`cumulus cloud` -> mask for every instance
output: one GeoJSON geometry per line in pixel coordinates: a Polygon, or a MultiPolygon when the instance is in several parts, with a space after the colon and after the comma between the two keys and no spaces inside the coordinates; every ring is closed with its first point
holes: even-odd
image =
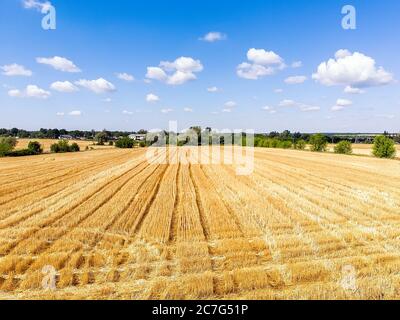
{"type": "Polygon", "coordinates": [[[31,98],[46,99],[50,97],[51,93],[43,89],[42,89],[35,85],[29,85],[23,90],[14,89],[8,91],[8,95],[12,97],[23,98],[31,98]]]}
{"type": "Polygon", "coordinates": [[[76,85],[83,87],[92,91],[98,94],[115,91],[116,89],[114,85],[105,79],[101,78],[100,78],[96,80],[90,80],[82,79],[78,81],[75,82],[76,85]]]}
{"type": "Polygon", "coordinates": [[[75,111],[72,111],[68,114],[71,116],[81,116],[82,114],[82,112],[78,110],[73,110],[75,111]]]}
{"type": "Polygon", "coordinates": [[[233,108],[237,106],[237,103],[234,101],[229,101],[225,103],[225,107],[228,108],[233,108]]]}
{"type": "Polygon", "coordinates": [[[3,71],[3,73],[2,74],[6,76],[32,76],[32,71],[29,70],[24,67],[24,66],[16,64],[12,64],[10,65],[5,65],[0,67],[3,71]]]}
{"type": "Polygon", "coordinates": [[[224,113],[231,113],[232,111],[233,110],[229,108],[225,108],[221,111],[224,113]]]}
{"type": "Polygon", "coordinates": [[[220,32],[210,32],[203,36],[204,37],[199,38],[199,40],[209,42],[214,42],[224,40],[227,38],[226,34],[224,34],[220,32]]]}
{"type": "Polygon", "coordinates": [[[59,71],[73,73],[78,73],[82,71],[71,61],[66,58],[57,56],[55,56],[51,58],[44,58],[42,57],[36,58],[37,63],[42,64],[48,65],[59,71]]]}
{"type": "Polygon", "coordinates": [[[149,80],[157,80],[165,83],[171,85],[181,85],[189,81],[197,79],[195,73],[201,72],[203,70],[203,66],[199,60],[195,60],[190,57],[181,57],[172,62],[166,61],[161,61],[158,67],[148,67],[146,77],[149,80]]]}
{"type": "Polygon", "coordinates": [[[184,108],[184,112],[191,112],[189,113],[193,112],[193,109],[192,108],[185,107],[187,108],[184,108]]]}
{"type": "Polygon", "coordinates": [[[56,115],[59,116],[63,116],[66,114],[63,112],[57,112],[56,115]]]}
{"type": "Polygon", "coordinates": [[[352,105],[352,101],[345,99],[337,99],[336,104],[336,105],[346,107],[344,106],[348,106],[352,105]]]}
{"type": "Polygon", "coordinates": [[[24,8],[29,9],[35,9],[43,13],[46,13],[52,5],[49,1],[44,1],[44,2],[36,0],[23,0],[23,4],[24,8]]]}
{"type": "Polygon", "coordinates": [[[150,103],[152,103],[160,101],[160,98],[156,95],[151,93],[146,96],[146,101],[150,103]]]}
{"type": "Polygon", "coordinates": [[[214,86],[212,87],[207,88],[207,91],[213,93],[221,91],[220,90],[218,87],[214,86]]]}
{"type": "Polygon", "coordinates": [[[330,109],[333,111],[340,111],[344,109],[344,108],[352,105],[353,104],[351,100],[343,99],[337,99],[336,103],[337,104],[330,109]]]}
{"type": "Polygon", "coordinates": [[[295,107],[299,108],[300,111],[305,112],[319,111],[321,108],[318,106],[308,104],[288,99],[284,99],[286,100],[282,100],[279,104],[279,106],[284,107],[295,107]]]}
{"type": "Polygon", "coordinates": [[[282,100],[279,104],[279,106],[284,107],[291,107],[296,105],[296,102],[293,100],[289,99],[286,99],[282,100]]]}
{"type": "Polygon", "coordinates": [[[116,75],[119,79],[130,82],[133,81],[134,81],[135,78],[131,75],[127,73],[117,73],[116,75]]]}
{"type": "Polygon", "coordinates": [[[17,89],[13,89],[8,91],[8,95],[11,97],[21,97],[25,96],[22,94],[24,93],[17,89]]]}
{"type": "Polygon", "coordinates": [[[351,94],[361,94],[365,93],[365,91],[359,88],[355,88],[350,86],[346,86],[344,90],[344,93],[351,94]]]}
{"type": "Polygon", "coordinates": [[[342,106],[338,106],[336,105],[332,107],[331,110],[331,111],[335,111],[334,112],[343,110],[345,108],[342,106]]]}
{"type": "Polygon", "coordinates": [[[52,83],[50,87],[53,89],[53,90],[65,93],[70,93],[75,92],[79,90],[75,85],[68,81],[60,82],[62,81],[59,81],[52,83]]]}
{"type": "Polygon", "coordinates": [[[304,83],[307,79],[307,77],[305,76],[292,76],[285,79],[285,83],[288,84],[292,85],[295,84],[299,84],[304,83]]]}
{"type": "Polygon", "coordinates": [[[294,68],[299,68],[303,66],[303,65],[302,61],[296,61],[292,63],[291,67],[294,68]]]}
{"type": "Polygon", "coordinates": [[[237,75],[242,78],[250,80],[256,80],[265,76],[271,75],[275,73],[276,69],[281,69],[285,67],[284,60],[278,55],[272,51],[267,51],[263,49],[257,49],[253,48],[248,50],[247,55],[248,62],[243,62],[237,66],[237,75]]]}
{"type": "Polygon", "coordinates": [[[299,105],[300,111],[305,112],[319,111],[321,108],[318,106],[309,105],[300,103],[299,105]]]}
{"type": "Polygon", "coordinates": [[[262,110],[266,111],[271,114],[275,114],[276,112],[277,111],[273,108],[269,106],[266,106],[262,107],[262,110]]]}
{"type": "Polygon", "coordinates": [[[169,108],[165,108],[160,110],[161,112],[162,113],[166,114],[174,111],[172,110],[174,109],[169,108]]]}
{"type": "Polygon", "coordinates": [[[334,59],[330,59],[326,62],[322,62],[319,66],[316,73],[312,75],[313,79],[322,84],[327,86],[342,85],[358,88],[385,85],[391,83],[394,79],[392,74],[388,72],[382,67],[377,67],[374,59],[358,52],[351,53],[350,51],[341,49],[342,50],[337,51],[334,59]]]}

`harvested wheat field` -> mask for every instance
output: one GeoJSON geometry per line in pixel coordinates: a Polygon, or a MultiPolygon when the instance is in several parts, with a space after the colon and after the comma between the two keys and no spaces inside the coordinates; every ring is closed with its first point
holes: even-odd
{"type": "MultiPolygon", "coordinates": [[[[372,156],[373,146],[373,144],[353,144],[352,146],[353,150],[353,154],[356,155],[372,156]]],[[[334,152],[334,149],[335,145],[331,144],[329,144],[328,147],[328,151],[330,152],[334,152]]],[[[398,158],[400,155],[400,145],[397,144],[395,147],[396,147],[398,158]]]]}
{"type": "MultiPolygon", "coordinates": [[[[16,149],[18,150],[22,149],[26,149],[28,146],[29,142],[33,141],[37,141],[41,144],[44,151],[45,152],[50,152],[50,149],[51,145],[59,142],[59,140],[49,139],[18,139],[16,149]]],[[[94,145],[93,141],[75,140],[70,140],[69,143],[77,143],[82,151],[85,150],[86,147],[94,149],[108,149],[113,148],[115,147],[109,146],[102,146],[94,145]]]]}
{"type": "MultiPolygon", "coordinates": [[[[256,149],[253,175],[238,176],[234,166],[229,164],[198,164],[195,160],[196,153],[207,154],[207,149],[191,148],[170,149],[172,164],[163,164],[156,160],[166,151],[160,148],[150,164],[146,158],[146,150],[102,150],[62,155],[50,155],[13,159],[0,159],[0,299],[294,299],[400,299],[400,161],[286,150],[256,149]],[[43,290],[48,273],[51,268],[55,268],[54,289],[43,290]]],[[[232,149],[225,147],[225,158],[232,149]]]]}

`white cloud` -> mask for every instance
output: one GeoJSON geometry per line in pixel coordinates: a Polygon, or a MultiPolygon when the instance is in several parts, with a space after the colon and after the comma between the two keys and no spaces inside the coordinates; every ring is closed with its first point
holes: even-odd
{"type": "Polygon", "coordinates": [[[287,99],[282,100],[279,104],[279,106],[284,107],[289,107],[296,106],[296,102],[293,100],[287,99]]]}
{"type": "Polygon", "coordinates": [[[102,100],[105,102],[110,102],[113,100],[110,98],[106,98],[102,100]]]}
{"type": "Polygon", "coordinates": [[[344,106],[348,106],[352,105],[352,101],[345,99],[337,99],[336,104],[336,105],[346,107],[344,106]]]}
{"type": "Polygon", "coordinates": [[[184,112],[193,112],[193,109],[191,108],[184,108],[184,112]]]}
{"type": "Polygon", "coordinates": [[[156,95],[151,93],[146,96],[146,101],[152,103],[160,101],[160,98],[156,95]]]}
{"type": "Polygon", "coordinates": [[[268,106],[264,106],[263,108],[262,106],[262,110],[266,111],[270,114],[274,114],[276,113],[276,109],[275,111],[272,107],[268,106]]]}
{"type": "Polygon", "coordinates": [[[207,88],[207,91],[213,93],[221,91],[220,90],[218,87],[214,86],[212,87],[207,88]]]}
{"type": "Polygon", "coordinates": [[[66,114],[63,112],[57,112],[56,115],[59,116],[63,116],[66,114]]]}
{"type": "Polygon", "coordinates": [[[332,107],[331,110],[331,111],[335,111],[334,112],[343,110],[345,108],[342,106],[338,106],[336,105],[332,107]]]}
{"type": "Polygon", "coordinates": [[[174,109],[169,108],[167,108],[159,110],[162,111],[160,112],[166,114],[174,111],[172,110],[174,109]]]}
{"type": "Polygon", "coordinates": [[[86,88],[98,94],[108,92],[112,92],[116,90],[115,86],[111,83],[103,78],[100,78],[96,80],[90,80],[82,79],[78,81],[75,82],[76,85],[86,88]]]}
{"type": "Polygon", "coordinates": [[[176,71],[174,74],[169,77],[167,83],[171,85],[181,85],[189,81],[197,79],[196,78],[195,74],[190,72],[176,71]]]}
{"type": "Polygon", "coordinates": [[[247,58],[249,62],[243,62],[237,66],[237,75],[242,78],[250,80],[256,80],[265,76],[274,74],[276,69],[281,69],[285,67],[283,59],[278,55],[272,51],[267,51],[263,49],[257,49],[253,48],[248,50],[247,54],[247,58]]]}
{"type": "Polygon", "coordinates": [[[4,70],[2,74],[8,76],[32,76],[32,71],[29,70],[24,67],[25,66],[19,65],[14,63],[15,64],[8,65],[1,66],[0,69],[4,70]]]}
{"type": "Polygon", "coordinates": [[[306,112],[319,111],[321,108],[319,106],[315,106],[303,104],[299,104],[299,107],[302,112],[306,112]]]}
{"type": "Polygon", "coordinates": [[[335,55],[335,59],[330,59],[326,62],[322,62],[319,66],[317,72],[312,75],[313,79],[322,84],[328,86],[341,85],[350,86],[356,88],[385,85],[391,83],[394,79],[392,74],[384,70],[383,67],[377,67],[374,59],[358,52],[352,53],[347,50],[339,50],[335,55]]]}
{"type": "Polygon", "coordinates": [[[231,108],[229,109],[236,107],[237,105],[238,104],[234,101],[229,101],[225,103],[225,107],[227,108],[231,108]]]}
{"type": "Polygon", "coordinates": [[[224,113],[231,113],[232,111],[232,109],[226,108],[221,111],[224,113]]]}
{"type": "Polygon", "coordinates": [[[273,91],[276,93],[283,93],[284,90],[282,89],[278,89],[280,88],[276,89],[273,91]]]}
{"type": "Polygon", "coordinates": [[[339,49],[335,54],[335,58],[338,59],[342,59],[348,56],[351,56],[352,54],[349,50],[345,49],[339,49]]]}
{"type": "Polygon", "coordinates": [[[283,59],[273,51],[267,51],[263,49],[257,49],[253,48],[248,51],[247,56],[248,60],[255,64],[260,65],[282,65],[283,63],[283,59]]]}
{"type": "Polygon", "coordinates": [[[279,103],[279,106],[284,107],[296,107],[300,109],[300,111],[304,112],[319,111],[321,108],[318,106],[311,105],[300,102],[297,102],[293,100],[287,99],[283,100],[279,103]]]}
{"type": "Polygon", "coordinates": [[[214,42],[224,40],[227,38],[226,34],[224,34],[220,32],[210,32],[198,39],[200,40],[208,42],[214,42]]]}
{"type": "Polygon", "coordinates": [[[346,86],[345,90],[344,88],[344,93],[351,94],[361,94],[365,93],[365,91],[361,89],[357,88],[354,88],[350,86],[346,86]]]}
{"type": "Polygon", "coordinates": [[[71,116],[81,116],[82,114],[82,112],[78,110],[74,110],[76,111],[72,111],[68,114],[71,116]]]}
{"type": "Polygon", "coordinates": [[[135,80],[135,78],[131,75],[127,73],[117,73],[116,76],[120,79],[125,81],[129,81],[130,82],[135,80]]]}
{"type": "Polygon", "coordinates": [[[303,66],[303,65],[302,61],[296,61],[292,63],[291,67],[294,68],[299,68],[303,66]]]}
{"type": "Polygon", "coordinates": [[[22,92],[20,90],[16,89],[13,89],[8,91],[8,95],[11,97],[22,97],[24,96],[22,92]]]}
{"type": "Polygon", "coordinates": [[[59,81],[52,83],[50,87],[53,89],[53,90],[66,93],[70,93],[75,92],[79,90],[75,85],[68,81],[60,82],[62,81],[59,81]]]}
{"type": "Polygon", "coordinates": [[[152,80],[157,80],[166,83],[170,85],[180,85],[185,83],[189,81],[197,79],[195,73],[201,72],[203,70],[203,66],[199,60],[195,60],[190,57],[181,57],[172,62],[166,61],[161,61],[158,67],[148,67],[147,70],[146,78],[152,80]]]}
{"type": "Polygon", "coordinates": [[[255,64],[251,64],[246,62],[244,62],[237,66],[237,75],[242,78],[250,80],[257,80],[262,77],[274,74],[275,71],[274,68],[255,64]]]}
{"type": "Polygon", "coordinates": [[[133,115],[133,112],[131,111],[125,110],[121,112],[123,113],[121,114],[128,115],[133,115]]]}
{"type": "Polygon", "coordinates": [[[46,99],[51,96],[51,93],[43,89],[42,89],[35,85],[28,85],[25,90],[21,91],[17,89],[11,90],[8,91],[8,95],[12,97],[25,98],[31,98],[46,99]]]}
{"type": "Polygon", "coordinates": [[[33,0],[23,0],[23,4],[24,8],[29,9],[35,9],[43,13],[49,12],[48,11],[51,6],[52,6],[50,2],[49,1],[41,2],[43,1],[33,0]]]}
{"type": "Polygon", "coordinates": [[[345,99],[338,99],[337,98],[336,105],[331,108],[331,111],[340,111],[344,109],[345,109],[345,107],[351,106],[353,104],[352,101],[345,99]]]}
{"type": "Polygon", "coordinates": [[[286,84],[291,84],[289,85],[295,84],[299,84],[304,83],[307,79],[307,77],[305,76],[293,76],[286,78],[285,81],[286,84]]]}
{"type": "Polygon", "coordinates": [[[56,70],[66,72],[73,73],[77,73],[82,71],[71,61],[63,57],[55,56],[51,58],[36,58],[37,63],[42,64],[48,65],[52,67],[56,70]]]}
{"type": "Polygon", "coordinates": [[[158,67],[148,67],[146,77],[149,79],[161,81],[166,81],[166,80],[168,77],[164,70],[158,67]]]}

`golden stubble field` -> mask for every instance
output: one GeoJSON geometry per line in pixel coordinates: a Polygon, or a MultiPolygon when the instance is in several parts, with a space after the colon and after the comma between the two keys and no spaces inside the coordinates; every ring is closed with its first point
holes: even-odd
{"type": "Polygon", "coordinates": [[[177,164],[147,163],[145,149],[129,150],[109,150],[0,160],[0,299],[285,299],[400,299],[400,161],[286,150],[256,149],[254,174],[237,177],[234,166],[226,164],[201,165],[190,162],[194,153],[205,151],[198,148],[180,148],[170,152],[178,159],[177,164]],[[54,271],[54,289],[43,290],[49,286],[54,271]]]}
{"type": "MultiPolygon", "coordinates": [[[[39,142],[42,146],[44,152],[50,152],[50,148],[52,144],[60,142],[58,141],[60,140],[48,139],[18,139],[17,142],[16,149],[18,150],[27,148],[30,141],[35,141],[39,142]]],[[[108,149],[113,148],[115,147],[104,145],[106,146],[98,146],[93,144],[93,141],[77,140],[70,140],[69,142],[70,144],[75,143],[77,143],[82,151],[83,151],[87,148],[86,147],[94,149],[108,149]]]]}

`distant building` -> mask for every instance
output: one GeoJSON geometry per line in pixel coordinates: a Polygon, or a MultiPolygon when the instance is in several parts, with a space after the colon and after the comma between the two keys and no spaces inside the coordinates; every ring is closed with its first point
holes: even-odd
{"type": "Polygon", "coordinates": [[[145,141],[146,139],[146,135],[144,134],[132,134],[128,136],[130,137],[129,138],[134,140],[137,141],[145,141]]]}
{"type": "Polygon", "coordinates": [[[61,140],[73,140],[73,137],[70,135],[60,135],[58,139],[61,140]]]}

